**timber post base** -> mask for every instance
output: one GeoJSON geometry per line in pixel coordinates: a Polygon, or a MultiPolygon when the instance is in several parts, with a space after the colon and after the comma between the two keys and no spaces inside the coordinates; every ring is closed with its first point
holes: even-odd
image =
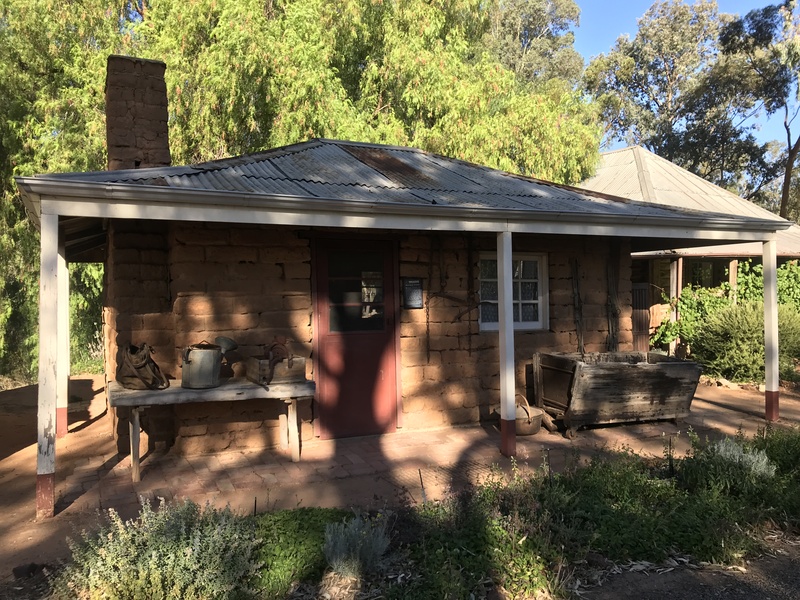
{"type": "Polygon", "coordinates": [[[773,422],[779,420],[779,391],[765,391],[765,417],[766,421],[773,422]]]}
{"type": "Polygon", "coordinates": [[[501,454],[507,457],[512,457],[516,456],[516,420],[511,420],[501,419],[500,423],[501,427],[501,443],[500,448],[501,454]]]}
{"type": "Polygon", "coordinates": [[[36,481],[36,519],[39,520],[53,517],[55,513],[55,473],[49,473],[45,474],[37,474],[36,481]]]}

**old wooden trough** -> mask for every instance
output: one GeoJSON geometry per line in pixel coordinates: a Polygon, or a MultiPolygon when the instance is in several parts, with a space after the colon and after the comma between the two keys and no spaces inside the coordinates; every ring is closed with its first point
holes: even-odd
{"type": "Polygon", "coordinates": [[[701,366],[694,362],[681,360],[651,352],[616,352],[612,353],[559,354],[537,353],[533,358],[534,393],[535,403],[554,419],[563,421],[568,439],[574,437],[577,430],[585,425],[631,422],[680,418],[688,415],[701,372],[701,366]]]}

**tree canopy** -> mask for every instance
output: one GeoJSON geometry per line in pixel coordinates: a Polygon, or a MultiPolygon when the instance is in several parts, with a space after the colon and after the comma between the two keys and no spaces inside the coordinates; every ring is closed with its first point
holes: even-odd
{"type": "Polygon", "coordinates": [[[620,37],[609,53],[593,60],[587,69],[584,80],[588,90],[601,103],[605,121],[607,138],[641,145],[716,184],[736,191],[746,197],[753,197],[778,174],[779,168],[770,158],[771,145],[757,142],[753,118],[767,106],[763,94],[753,93],[756,75],[742,55],[720,52],[719,36],[734,20],[733,16],[718,13],[715,0],[701,0],[691,5],[675,0],[655,2],[640,20],[635,38],[620,37]]]}
{"type": "MultiPolygon", "coordinates": [[[[722,30],[720,36],[720,45],[726,59],[743,64],[743,80],[740,89],[754,103],[760,103],[768,114],[780,114],[783,120],[785,151],[775,163],[782,172],[779,213],[783,217],[788,217],[794,187],[792,181],[800,152],[800,125],[794,121],[800,111],[800,87],[798,77],[800,66],[800,14],[796,0],[788,0],[778,5],[772,5],[751,11],[744,17],[728,23],[722,30]]],[[[792,216],[796,219],[800,214],[796,212],[792,216]]]]}
{"type": "Polygon", "coordinates": [[[537,83],[558,79],[575,84],[579,81],[584,65],[583,57],[573,48],[574,38],[572,28],[579,25],[580,9],[574,0],[506,0],[490,4],[488,10],[489,26],[484,39],[486,46],[501,63],[525,80],[537,83]]]}
{"type": "Polygon", "coordinates": [[[190,3],[164,0],[152,2],[142,21],[135,26],[141,56],[168,60],[167,78],[172,110],[170,123],[173,157],[181,163],[281,146],[316,136],[413,146],[499,168],[561,182],[577,182],[593,169],[599,136],[597,116],[591,105],[567,86],[536,91],[480,45],[488,25],[487,3],[474,0],[453,0],[433,4],[420,0],[401,2],[299,0],[267,4],[244,0],[195,0],[190,3]]]}
{"type": "MultiPolygon", "coordinates": [[[[375,0],[80,0],[67,6],[54,0],[0,0],[0,166],[3,205],[0,214],[0,249],[7,258],[0,268],[0,371],[30,375],[35,351],[38,248],[36,233],[25,218],[13,183],[12,175],[104,169],[106,160],[104,105],[105,66],[108,54],[126,54],[165,61],[170,110],[169,125],[173,162],[181,164],[258,151],[318,137],[406,145],[556,182],[577,183],[592,173],[597,158],[601,131],[598,111],[571,83],[580,71],[568,29],[579,17],[573,0],[500,1],[456,0],[390,2],[375,0]],[[490,41],[502,39],[511,14],[524,15],[524,23],[510,34],[520,44],[515,58],[510,46],[490,41]],[[20,358],[20,346],[27,348],[25,358],[20,358]]],[[[76,273],[73,282],[80,288],[92,272],[76,273]]]]}
{"type": "Polygon", "coordinates": [[[118,25],[127,17],[118,4],[105,0],[84,0],[73,10],[64,10],[63,4],[50,0],[0,0],[0,112],[0,253],[4,257],[0,264],[0,372],[15,377],[30,378],[35,371],[38,342],[38,236],[26,217],[12,179],[15,174],[29,175],[39,172],[102,169],[105,163],[104,148],[103,94],[105,55],[123,50],[125,41],[118,25]]]}

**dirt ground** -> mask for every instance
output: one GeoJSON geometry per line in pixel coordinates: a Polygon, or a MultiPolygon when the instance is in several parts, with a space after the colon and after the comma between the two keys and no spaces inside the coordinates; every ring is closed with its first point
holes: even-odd
{"type": "MultiPolygon", "coordinates": [[[[0,537],[3,541],[0,551],[0,600],[24,600],[47,597],[47,584],[41,570],[42,564],[54,564],[68,556],[66,536],[73,536],[92,519],[77,507],[68,509],[44,527],[34,519],[36,444],[36,386],[0,391],[0,513],[0,537]]],[[[769,551],[737,568],[678,563],[663,565],[640,563],[624,565],[606,565],[594,570],[585,565],[579,566],[583,584],[578,588],[575,597],[599,600],[679,599],[694,600],[761,599],[784,600],[800,598],[800,539],[791,539],[777,533],[766,538],[769,551]]],[[[100,375],[72,378],[70,390],[70,435],[60,442],[61,461],[71,461],[65,471],[77,470],[90,456],[103,455],[113,465],[115,453],[100,375]]],[[[800,415],[800,396],[796,391],[784,390],[782,396],[795,404],[800,415]]],[[[725,390],[734,398],[754,398],[754,392],[746,390],[725,390]]],[[[712,406],[717,400],[710,398],[705,401],[712,406]]]]}
{"type": "Polygon", "coordinates": [[[616,566],[602,576],[606,578],[602,585],[582,588],[578,597],[595,600],[797,600],[800,596],[800,540],[779,538],[768,540],[770,549],[768,553],[760,557],[747,561],[745,565],[735,568],[710,565],[679,565],[675,567],[664,565],[644,565],[640,563],[616,566]]]}

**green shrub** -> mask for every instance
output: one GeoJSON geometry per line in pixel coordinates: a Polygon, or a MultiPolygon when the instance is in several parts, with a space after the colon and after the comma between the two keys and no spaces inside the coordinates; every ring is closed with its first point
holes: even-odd
{"type": "MultiPolygon", "coordinates": [[[[763,302],[763,268],[761,264],[753,264],[751,260],[739,262],[737,277],[737,287],[736,294],[739,301],[744,303],[763,302]]],[[[800,309],[800,267],[797,260],[790,260],[778,267],[776,272],[777,282],[777,294],[779,304],[790,304],[800,309]]]]}
{"type": "MultiPolygon", "coordinates": [[[[706,372],[712,375],[724,377],[733,381],[764,381],[764,325],[763,304],[749,303],[730,306],[715,313],[708,318],[702,335],[695,340],[692,347],[693,357],[706,366],[706,372]]],[[[800,313],[791,305],[780,305],[778,309],[779,331],[779,367],[782,378],[794,379],[795,363],[800,354],[800,313]]]]}
{"type": "Polygon", "coordinates": [[[680,317],[678,321],[672,322],[668,314],[654,333],[650,343],[654,346],[667,344],[678,338],[685,344],[691,347],[704,330],[707,319],[718,311],[730,305],[729,297],[725,288],[694,288],[687,286],[682,290],[678,299],[671,299],[671,305],[677,306],[680,317]]]}
{"type": "Polygon", "coordinates": [[[748,447],[742,439],[725,438],[711,443],[705,448],[693,450],[692,454],[683,461],[679,473],[680,482],[690,491],[694,492],[702,488],[719,490],[727,494],[740,495],[747,495],[760,492],[775,478],[776,466],[763,450],[748,447]]]}
{"type": "Polygon", "coordinates": [[[259,557],[263,565],[260,581],[260,593],[263,598],[285,598],[295,582],[319,581],[327,564],[322,550],[327,524],[340,521],[350,513],[339,509],[328,509],[303,507],[293,510],[286,510],[264,513],[257,516],[259,538],[263,540],[259,557]]]}
{"type": "Polygon", "coordinates": [[[764,381],[764,353],[763,308],[756,304],[741,304],[727,307],[710,316],[706,321],[703,335],[694,341],[692,348],[693,357],[704,365],[707,373],[736,381],[764,381]]]}
{"type": "Polygon", "coordinates": [[[387,531],[386,518],[380,517],[374,519],[366,518],[357,513],[354,518],[338,523],[327,524],[325,532],[325,541],[323,549],[326,560],[333,571],[345,577],[358,577],[375,571],[388,547],[390,541],[387,531]]]}
{"type": "Polygon", "coordinates": [[[760,430],[751,442],[752,448],[764,451],[769,458],[776,466],[780,474],[790,476],[800,473],[800,427],[795,425],[790,428],[769,426],[760,430]]]}
{"type": "Polygon", "coordinates": [[[123,521],[113,509],[108,510],[108,520],[96,535],[83,534],[80,542],[71,541],[72,560],[56,577],[53,584],[55,598],[117,598],[150,600],[179,598],[186,599],[229,599],[253,597],[256,593],[252,585],[259,568],[256,549],[259,543],[253,521],[236,515],[228,508],[218,510],[206,505],[204,509],[189,501],[181,504],[167,504],[162,500],[158,510],[153,510],[148,502],[143,503],[138,519],[123,521]]]}
{"type": "Polygon", "coordinates": [[[637,559],[662,560],[674,542],[675,533],[673,519],[674,513],[679,510],[684,495],[676,490],[671,480],[652,476],[650,465],[626,448],[619,452],[595,457],[586,465],[571,473],[556,478],[550,489],[543,489],[541,494],[542,508],[547,511],[558,525],[554,542],[568,550],[571,559],[581,558],[590,549],[615,559],[637,559]]]}

